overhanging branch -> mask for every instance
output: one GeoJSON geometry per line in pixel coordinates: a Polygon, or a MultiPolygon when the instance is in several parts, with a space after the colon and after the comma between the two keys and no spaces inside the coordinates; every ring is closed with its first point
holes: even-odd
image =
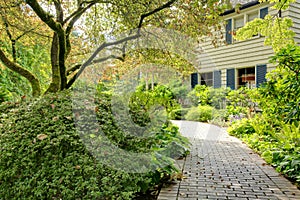
{"type": "Polygon", "coordinates": [[[56,32],[60,31],[62,30],[62,26],[54,20],[52,15],[49,13],[45,12],[45,11],[40,5],[37,1],[38,0],[26,0],[26,2],[34,11],[43,22],[47,24],[50,28],[56,32]]]}
{"type": "Polygon", "coordinates": [[[105,42],[96,49],[96,50],[85,63],[84,62],[78,71],[69,81],[67,85],[67,88],[70,88],[72,85],[78,78],[86,68],[86,67],[92,63],[95,58],[99,53],[101,51],[105,48],[107,47],[116,45],[124,43],[128,41],[136,39],[140,37],[141,36],[140,31],[140,30],[142,27],[144,20],[148,17],[162,10],[170,7],[176,0],[171,0],[159,7],[147,13],[141,15],[140,18],[139,25],[138,23],[136,34],[131,36],[129,36],[114,42],[105,42]]]}
{"type": "Polygon", "coordinates": [[[85,63],[83,63],[79,70],[69,81],[67,85],[67,88],[70,88],[72,85],[78,78],[83,72],[86,68],[88,66],[92,63],[95,58],[99,53],[101,51],[105,48],[109,46],[112,46],[120,44],[130,40],[136,39],[136,38],[140,37],[140,36],[139,32],[138,34],[131,36],[129,36],[120,40],[113,42],[105,42],[99,47],[96,50],[85,63]]]}
{"type": "MultiPolygon", "coordinates": [[[[89,65],[93,65],[94,64],[103,62],[110,59],[116,59],[122,61],[124,61],[124,58],[119,56],[111,55],[106,57],[93,60],[89,65]]],[[[76,65],[75,65],[67,70],[67,76],[68,76],[75,71],[79,69],[81,69],[79,68],[83,65],[82,64],[78,64],[76,65]]]]}
{"type": "Polygon", "coordinates": [[[39,80],[29,71],[21,66],[15,62],[13,62],[6,56],[4,52],[0,49],[0,59],[4,64],[6,67],[24,77],[29,81],[32,87],[32,95],[35,96],[39,96],[41,92],[39,80]]]}
{"type": "Polygon", "coordinates": [[[64,20],[62,24],[64,25],[66,22],[70,20],[70,21],[66,29],[66,46],[67,50],[66,52],[66,56],[67,58],[71,50],[70,34],[72,29],[73,29],[74,25],[83,14],[90,8],[94,5],[97,4],[93,2],[91,3],[85,7],[84,8],[80,7],[72,14],[65,20],[64,20]]]}

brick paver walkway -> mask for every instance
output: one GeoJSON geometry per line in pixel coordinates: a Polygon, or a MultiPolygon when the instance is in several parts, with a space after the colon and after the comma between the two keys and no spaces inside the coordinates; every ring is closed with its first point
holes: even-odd
{"type": "Polygon", "coordinates": [[[157,200],[194,199],[236,199],[240,200],[247,199],[272,199],[296,199],[300,200],[300,191],[286,179],[280,175],[270,166],[266,165],[263,159],[262,159],[239,140],[228,135],[224,129],[211,125],[196,122],[180,121],[174,121],[175,124],[179,125],[181,133],[189,138],[192,144],[191,153],[185,160],[178,161],[178,165],[182,168],[183,172],[184,178],[168,187],[162,189],[157,200]]]}

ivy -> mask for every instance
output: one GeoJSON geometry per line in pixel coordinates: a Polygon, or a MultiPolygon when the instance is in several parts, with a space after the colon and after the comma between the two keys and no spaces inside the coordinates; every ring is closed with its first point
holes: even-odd
{"type": "MultiPolygon", "coordinates": [[[[121,199],[131,199],[139,192],[144,192],[159,183],[168,174],[176,173],[177,169],[173,164],[172,157],[183,156],[187,149],[188,141],[178,133],[178,128],[168,123],[161,125],[153,135],[146,138],[134,137],[129,133],[119,127],[114,118],[111,108],[111,95],[103,93],[94,96],[95,100],[96,110],[89,110],[83,100],[74,108],[71,99],[75,97],[68,90],[54,94],[48,94],[41,98],[17,103],[4,103],[0,105],[0,152],[0,196],[4,199],[121,199]],[[151,156],[149,170],[142,173],[135,173],[142,169],[140,164],[135,164],[135,160],[126,156],[130,152],[148,152],[151,156]],[[101,155],[112,158],[115,162],[120,164],[129,163],[132,170],[121,170],[115,165],[109,165],[101,160],[101,155]],[[114,144],[126,152],[122,154],[114,154],[110,144],[114,144]],[[96,111],[97,121],[89,119],[96,111]],[[85,123],[74,123],[79,117],[85,123]]],[[[80,100],[88,98],[88,96],[81,96],[80,100]]]]}

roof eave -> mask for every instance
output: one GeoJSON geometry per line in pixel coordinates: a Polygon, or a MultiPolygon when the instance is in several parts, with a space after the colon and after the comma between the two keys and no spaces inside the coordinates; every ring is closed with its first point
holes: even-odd
{"type": "MultiPolygon", "coordinates": [[[[253,1],[246,3],[242,5],[241,5],[239,9],[241,10],[257,5],[261,3],[257,0],[256,0],[254,1],[253,1]]],[[[228,10],[221,14],[221,16],[224,16],[235,12],[235,8],[228,10]]]]}

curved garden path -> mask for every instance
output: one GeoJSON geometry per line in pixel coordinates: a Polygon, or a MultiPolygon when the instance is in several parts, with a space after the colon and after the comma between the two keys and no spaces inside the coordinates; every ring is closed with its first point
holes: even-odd
{"type": "Polygon", "coordinates": [[[300,200],[300,191],[286,179],[276,172],[272,167],[267,165],[260,157],[239,140],[233,137],[229,136],[225,130],[216,126],[197,122],[183,121],[173,121],[173,123],[178,125],[182,134],[190,139],[192,144],[190,155],[184,160],[178,161],[178,165],[183,171],[183,179],[161,190],[158,198],[159,200],[192,199],[236,199],[240,200],[247,199],[269,199],[273,200],[278,199],[296,199],[300,200]]]}

